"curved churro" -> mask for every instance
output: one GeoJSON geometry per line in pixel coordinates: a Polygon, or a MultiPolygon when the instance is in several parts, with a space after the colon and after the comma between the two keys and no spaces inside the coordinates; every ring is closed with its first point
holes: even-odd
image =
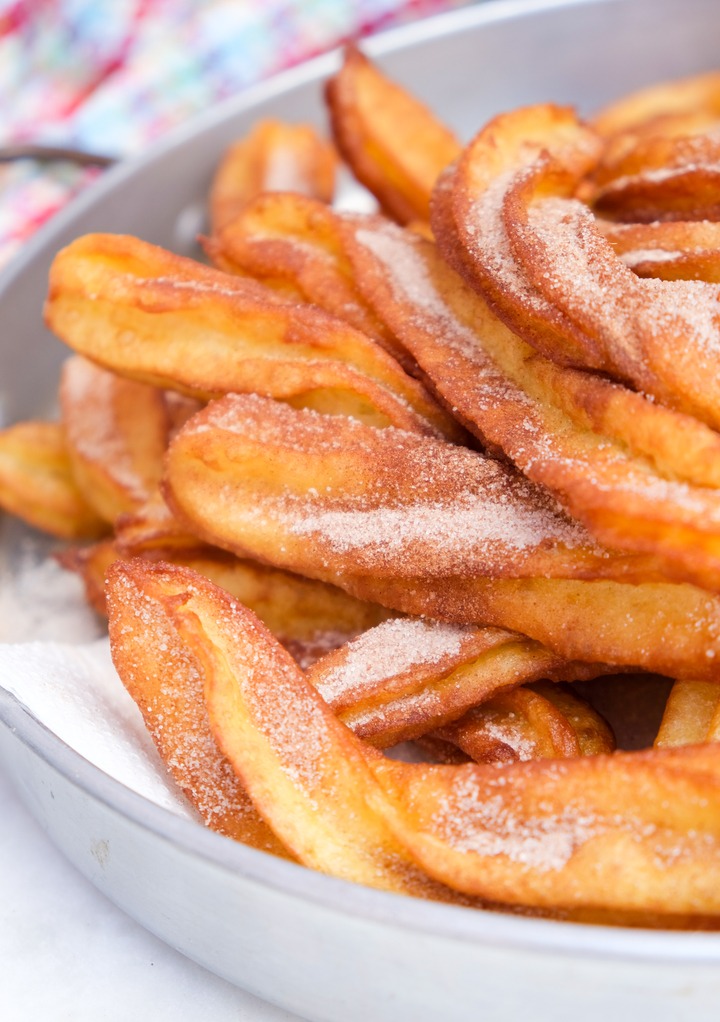
{"type": "Polygon", "coordinates": [[[176,437],[168,452],[166,488],[173,510],[200,538],[238,553],[340,585],[356,596],[407,612],[459,622],[482,622],[523,632],[570,659],[643,666],[675,676],[715,676],[714,658],[720,642],[717,599],[691,586],[667,584],[654,559],[612,553],[596,545],[581,526],[568,520],[545,494],[512,470],[474,452],[400,431],[381,431],[350,420],[335,420],[251,396],[229,395],[197,415],[176,437]]]}
{"type": "Polygon", "coordinates": [[[87,500],[84,493],[75,480],[62,425],[53,422],[29,421],[19,423],[0,431],[0,508],[22,519],[32,526],[63,539],[95,539],[109,530],[107,523],[87,500]]]}
{"type": "MultiPolygon", "coordinates": [[[[203,664],[208,717],[215,738],[278,837],[307,865],[376,886],[443,897],[431,879],[472,897],[543,908],[607,908],[620,911],[720,912],[720,808],[706,793],[720,771],[720,748],[712,746],[488,766],[471,764],[455,767],[400,763],[383,758],[347,729],[252,615],[220,590],[189,572],[135,562],[114,573],[120,591],[130,583],[141,591],[141,604],[170,623],[178,642],[203,664]]],[[[120,670],[124,669],[123,632],[115,631],[114,655],[120,670]]]]}
{"type": "Polygon", "coordinates": [[[606,371],[676,409],[689,413],[712,425],[720,424],[720,322],[717,286],[698,281],[662,281],[639,279],[614,253],[595,225],[591,211],[571,195],[597,156],[597,140],[570,112],[552,107],[532,107],[498,118],[471,143],[454,171],[437,192],[435,231],[442,252],[473,284],[479,287],[512,329],[553,360],[606,371]],[[531,145],[524,144],[522,134],[529,127],[535,130],[531,145]]]}
{"type": "Polygon", "coordinates": [[[345,238],[361,289],[411,352],[445,400],[453,401],[456,414],[490,446],[503,452],[530,478],[552,490],[567,509],[607,545],[651,553],[663,560],[667,574],[715,589],[720,588],[720,437],[703,423],[655,403],[621,385],[582,371],[557,366],[534,352],[496,318],[481,297],[470,290],[440,258],[431,243],[378,218],[345,218],[345,238]]]}
{"type": "Polygon", "coordinates": [[[121,515],[139,510],[156,490],[161,478],[163,457],[170,434],[170,414],[162,391],[135,381],[124,379],[99,367],[78,355],[66,361],[61,374],[60,393],[61,414],[67,448],[75,478],[87,500],[107,522],[113,523],[121,515]]]}
{"type": "Polygon", "coordinates": [[[293,193],[274,193],[259,196],[247,205],[233,221],[203,242],[206,252],[219,268],[230,273],[247,274],[267,285],[311,303],[340,318],[374,339],[404,365],[405,352],[363,299],[354,282],[352,268],[344,252],[336,216],[329,207],[318,201],[293,193]]]}
{"type": "Polygon", "coordinates": [[[455,422],[396,361],[368,337],[318,309],[286,299],[256,282],[228,275],[133,238],[110,235],[90,235],[75,241],[54,258],[45,315],[49,324],[73,349],[108,369],[137,380],[204,399],[230,391],[254,391],[339,414],[351,414],[379,425],[391,425],[456,438],[460,432],[455,422]]]}
{"type": "Polygon", "coordinates": [[[262,192],[292,190],[330,203],[334,192],[337,157],[331,145],[320,137],[311,125],[292,125],[276,120],[265,120],[256,124],[248,134],[229,147],[216,170],[209,195],[210,218],[213,230],[217,231],[233,221],[249,201],[262,192]]]}
{"type": "Polygon", "coordinates": [[[326,96],[335,143],[358,180],[374,194],[387,214],[402,223],[428,220],[431,190],[440,172],[459,152],[460,144],[450,130],[436,118],[424,104],[388,78],[355,47],[347,47],[341,70],[327,82],[326,96]]]}

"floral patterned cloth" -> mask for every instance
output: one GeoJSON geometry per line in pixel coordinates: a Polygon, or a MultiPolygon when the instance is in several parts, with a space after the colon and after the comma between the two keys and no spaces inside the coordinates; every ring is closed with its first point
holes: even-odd
{"type": "MultiPolygon", "coordinates": [[[[406,21],[462,5],[466,0],[197,0],[0,0],[0,91],[3,113],[0,144],[31,142],[68,146],[119,157],[139,151],[144,145],[195,112],[263,78],[351,39],[406,21]]],[[[100,173],[95,169],[80,169],[67,163],[40,164],[25,160],[0,166],[0,265],[4,265],[22,241],[100,173]]]]}

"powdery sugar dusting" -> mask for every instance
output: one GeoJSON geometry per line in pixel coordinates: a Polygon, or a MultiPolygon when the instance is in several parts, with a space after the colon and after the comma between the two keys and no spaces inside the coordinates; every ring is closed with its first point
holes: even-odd
{"type": "MultiPolygon", "coordinates": [[[[160,275],[151,278],[133,277],[129,274],[108,279],[103,297],[113,301],[116,297],[121,299],[127,287],[127,280],[130,279],[135,287],[141,291],[145,286],[150,289],[157,287],[186,292],[190,295],[204,296],[211,295],[233,298],[242,297],[243,293],[257,291],[258,285],[236,277],[237,284],[228,276],[227,285],[217,280],[195,278],[186,280],[177,277],[160,275]]],[[[134,341],[133,331],[129,330],[119,335],[119,340],[134,341]]],[[[96,299],[96,295],[88,295],[91,300],[96,299]]]]}
{"type": "Polygon", "coordinates": [[[590,326],[603,337],[612,337],[624,345],[633,329],[631,306],[638,292],[639,281],[615,255],[595,227],[592,213],[579,201],[554,198],[535,203],[528,212],[528,229],[534,241],[542,250],[543,279],[549,296],[573,318],[580,319],[584,327],[590,326]]]}
{"type": "Polygon", "coordinates": [[[248,436],[259,443],[272,447],[280,446],[287,449],[301,451],[309,444],[325,451],[341,451],[346,447],[348,435],[362,430],[361,424],[350,418],[342,419],[342,428],[335,431],[328,430],[328,417],[311,409],[295,410],[256,394],[230,395],[209,404],[194,420],[191,427],[192,433],[197,434],[216,429],[243,436],[248,436]]]}
{"type": "Polygon", "coordinates": [[[620,259],[631,268],[640,264],[649,262],[656,263],[662,263],[672,261],[682,257],[685,253],[679,250],[647,249],[637,249],[626,251],[620,255],[620,259]]]}
{"type": "Polygon", "coordinates": [[[332,727],[323,715],[324,709],[315,692],[307,688],[300,679],[299,668],[288,659],[277,655],[274,647],[268,647],[264,634],[254,631],[240,610],[228,608],[218,613],[217,605],[214,610],[221,649],[232,651],[231,665],[239,684],[246,713],[251,726],[263,734],[271,751],[267,766],[269,779],[271,770],[278,767],[295,787],[301,790],[309,805],[317,810],[320,793],[327,794],[334,753],[332,727]]]}
{"type": "Polygon", "coordinates": [[[720,356],[720,291],[716,285],[700,281],[688,281],[682,280],[670,282],[652,279],[642,281],[645,304],[643,322],[649,335],[655,338],[660,345],[676,344],[680,337],[701,354],[712,357],[714,367],[716,358],[720,356]]]}
{"type": "Polygon", "coordinates": [[[318,687],[325,700],[332,703],[347,691],[361,689],[421,666],[432,665],[459,653],[468,628],[431,621],[407,618],[389,620],[364,633],[348,645],[345,659],[325,675],[318,687]]]}
{"type": "Polygon", "coordinates": [[[504,223],[504,200],[510,189],[518,182],[518,170],[514,168],[493,179],[472,206],[466,230],[470,236],[469,243],[475,255],[504,291],[538,314],[547,314],[547,303],[525,277],[514,256],[504,223]]]}
{"type": "Polygon", "coordinates": [[[499,718],[494,720],[489,718],[483,721],[482,728],[482,734],[495,741],[503,744],[513,751],[519,761],[528,761],[536,758],[536,746],[533,740],[525,734],[517,725],[515,715],[511,713],[505,719],[499,718]]]}
{"type": "Polygon", "coordinates": [[[359,549],[380,550],[398,556],[416,544],[450,548],[460,553],[464,550],[490,545],[516,552],[527,551],[549,541],[573,545],[586,536],[583,530],[559,518],[552,518],[545,509],[522,505],[501,494],[489,492],[481,495],[471,493],[460,495],[450,503],[419,502],[403,507],[378,507],[365,510],[331,510],[309,513],[301,519],[288,522],[289,531],[299,536],[319,533],[334,551],[345,553],[359,549]]]}
{"type": "Polygon", "coordinates": [[[484,348],[482,338],[459,320],[435,286],[420,252],[415,248],[411,236],[392,225],[387,225],[381,230],[359,230],[355,236],[381,263],[384,271],[391,283],[394,297],[403,313],[391,326],[415,355],[448,401],[463,403],[464,380],[454,381],[452,377],[453,365],[450,360],[454,355],[471,362],[475,373],[470,419],[478,409],[492,411],[511,405],[525,409],[527,413],[520,427],[523,431],[536,431],[539,425],[533,420],[534,404],[525,392],[502,373],[484,348]],[[413,335],[405,330],[408,323],[424,332],[423,346],[416,351],[413,335]],[[442,352],[442,361],[432,359],[427,365],[423,356],[428,350],[433,357],[442,352]]]}
{"type": "Polygon", "coordinates": [[[642,355],[645,338],[651,338],[662,347],[676,343],[681,338],[704,355],[720,356],[720,309],[717,286],[699,281],[666,281],[636,278],[597,230],[591,211],[577,200],[548,199],[534,205],[529,212],[529,228],[542,250],[545,286],[549,295],[570,316],[604,340],[609,352],[627,350],[635,362],[642,355]]]}
{"type": "MultiPolygon", "coordinates": [[[[320,486],[297,492],[280,488],[255,506],[243,507],[242,517],[262,529],[273,528],[294,537],[313,537],[326,548],[320,556],[329,567],[332,555],[351,555],[355,566],[374,569],[403,558],[402,573],[422,574],[431,569],[437,574],[495,571],[511,557],[530,557],[536,549],[557,546],[598,550],[585,529],[562,512],[556,501],[521,476],[477,453],[390,428],[380,431],[345,419],[329,430],[327,417],[283,408],[261,401],[229,396],[208,409],[194,431],[216,427],[240,433],[253,445],[269,442],[303,459],[308,476],[314,463],[322,480],[323,456],[344,453],[343,475],[336,474],[333,487],[320,486]],[[364,488],[355,485],[367,473],[369,478],[364,488]]],[[[228,505],[238,498],[231,485],[219,497],[228,505]]],[[[347,570],[335,563],[336,570],[347,570]]]]}
{"type": "Polygon", "coordinates": [[[615,178],[602,188],[599,193],[600,197],[610,196],[627,189],[637,187],[642,188],[648,184],[663,184],[673,181],[677,181],[685,177],[700,175],[703,179],[711,175],[720,177],[720,164],[707,162],[699,163],[688,162],[681,165],[646,169],[636,174],[626,175],[615,178]]]}
{"type": "Polygon", "coordinates": [[[172,651],[168,650],[168,670],[165,675],[149,728],[156,737],[164,731],[167,764],[173,775],[186,791],[191,791],[193,802],[207,824],[216,828],[228,816],[240,817],[252,813],[252,806],[230,764],[221,754],[213,737],[201,693],[203,681],[196,664],[183,656],[182,646],[178,644],[172,651]]]}
{"type": "Polygon", "coordinates": [[[433,824],[448,843],[456,850],[483,856],[505,856],[514,862],[543,873],[561,870],[568,862],[576,850],[600,831],[598,823],[592,815],[579,811],[570,804],[558,813],[534,817],[515,814],[502,794],[493,795],[479,790],[471,775],[462,779],[459,777],[445,803],[433,820],[433,824]]]}
{"type": "Polygon", "coordinates": [[[79,454],[92,464],[103,466],[112,479],[136,499],[142,499],[145,493],[145,483],[137,470],[125,436],[118,427],[114,407],[117,397],[118,379],[115,374],[102,370],[80,356],[67,363],[63,379],[63,389],[68,399],[72,402],[77,414],[66,418],[66,427],[71,440],[79,454]]]}
{"type": "MultiPolygon", "coordinates": [[[[581,473],[596,488],[630,493],[649,502],[672,501],[682,515],[703,515],[706,521],[718,520],[711,493],[672,481],[658,479],[655,473],[636,465],[614,445],[586,439],[586,447],[569,446],[562,435],[550,438],[536,404],[493,364],[476,337],[465,343],[468,334],[434,288],[421,256],[397,228],[389,227],[381,231],[358,231],[358,239],[382,262],[400,303],[417,306],[419,314],[412,319],[425,331],[429,343],[448,348],[477,366],[472,399],[473,414],[489,438],[494,440],[493,415],[501,407],[505,418],[514,410],[512,433],[501,435],[505,450],[521,468],[536,475],[539,462],[547,466],[560,465],[581,473]]],[[[684,317],[685,329],[693,318],[695,334],[708,346],[714,342],[713,303],[705,302],[705,314],[697,308],[698,285],[692,281],[686,300],[677,301],[662,282],[641,282],[647,293],[660,293],[654,312],[657,329],[671,330],[680,326],[677,317],[684,317]]],[[[567,243],[571,256],[558,256],[557,263],[562,271],[572,268],[573,299],[584,308],[591,306],[612,321],[613,311],[605,289],[590,279],[591,260],[576,250],[571,238],[567,243]]],[[[584,207],[562,200],[548,200],[533,217],[548,218],[543,228],[546,245],[558,244],[558,237],[577,214],[587,215],[584,207]]],[[[614,327],[628,338],[632,333],[622,319],[614,327]]],[[[437,373],[452,374],[452,364],[445,359],[437,373]]],[[[661,256],[673,257],[676,253],[651,250],[661,256]]],[[[437,375],[436,381],[442,390],[446,377],[437,375]]],[[[700,290],[708,290],[713,285],[700,285],[700,290]]],[[[448,383],[447,394],[454,392],[448,383]]],[[[643,291],[638,287],[638,300],[643,291]]]]}
{"type": "Polygon", "coordinates": [[[451,339],[454,348],[461,349],[464,354],[471,356],[477,352],[478,344],[475,335],[459,321],[435,286],[420,253],[414,247],[410,238],[390,224],[380,230],[361,229],[356,232],[356,239],[379,259],[390,276],[394,291],[400,294],[401,300],[410,302],[415,306],[419,315],[432,318],[434,327],[451,339]]]}
{"type": "Polygon", "coordinates": [[[280,636],[279,641],[290,654],[302,670],[307,670],[323,657],[356,637],[357,631],[350,632],[335,629],[318,631],[308,638],[299,639],[280,636]]]}

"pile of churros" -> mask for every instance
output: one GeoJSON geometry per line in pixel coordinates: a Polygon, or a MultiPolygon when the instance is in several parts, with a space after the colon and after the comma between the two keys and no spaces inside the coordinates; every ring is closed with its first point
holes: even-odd
{"type": "Polygon", "coordinates": [[[620,925],[715,929],[720,914],[720,73],[648,88],[581,122],[574,110],[545,103],[494,117],[466,147],[423,105],[353,47],[326,90],[332,144],[307,127],[264,121],[226,154],[211,189],[204,264],[126,236],[86,235],[56,255],[45,309],[48,326],[74,351],[62,370],[59,421],[21,423],[0,433],[0,505],[65,541],[61,563],[82,576],[91,605],[108,617],[114,661],[173,777],[206,824],[225,835],[332,875],[382,889],[469,906],[620,925]],[[646,675],[639,715],[662,720],[645,748],[622,749],[591,695],[646,675]],[[331,202],[341,160],[378,200],[378,214],[338,213],[331,202]]]}

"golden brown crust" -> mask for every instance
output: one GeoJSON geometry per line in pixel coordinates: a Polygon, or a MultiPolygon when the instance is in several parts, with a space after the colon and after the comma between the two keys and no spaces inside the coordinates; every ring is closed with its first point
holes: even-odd
{"type": "Polygon", "coordinates": [[[280,121],[268,119],[257,123],[246,137],[235,142],[226,152],[216,170],[209,196],[210,218],[213,231],[218,231],[233,220],[251,200],[262,192],[291,190],[327,202],[332,201],[335,185],[336,155],[331,145],[319,136],[311,125],[291,125],[280,121]]]}
{"type": "MultiPolygon", "coordinates": [[[[92,604],[102,611],[107,571],[114,658],[170,770],[210,827],[350,880],[462,904],[606,924],[717,927],[720,914],[719,748],[720,593],[720,316],[716,315],[720,266],[717,224],[672,218],[717,216],[719,76],[709,76],[627,98],[586,126],[568,109],[546,104],[495,117],[464,150],[425,107],[353,49],[327,91],[337,137],[350,163],[407,231],[378,218],[335,214],[315,198],[273,191],[283,174],[298,183],[305,143],[321,160],[308,190],[318,196],[333,157],[301,129],[263,124],[225,161],[212,197],[215,228],[205,248],[229,275],[129,238],[95,235],[76,241],[54,261],[47,322],[98,365],[70,364],[62,396],[78,479],[117,526],[115,540],[66,553],[61,562],[82,575],[92,604]],[[615,737],[594,708],[557,682],[640,668],[676,678],[653,750],[611,754],[615,737]],[[422,741],[447,766],[386,760],[376,748],[405,739],[422,741]],[[595,220],[593,209],[615,218],[663,220],[623,226],[595,220]],[[160,489],[157,464],[171,433],[160,489]],[[391,609],[414,617],[387,621],[391,609]]],[[[625,690],[618,739],[627,742],[634,705],[645,715],[644,745],[652,742],[671,681],[655,680],[651,696],[634,703],[625,690]]],[[[627,678],[584,689],[601,707],[627,678]]],[[[17,490],[30,493],[27,455],[17,490]]]]}
{"type": "MultiPolygon", "coordinates": [[[[344,727],[297,668],[250,613],[205,580],[183,570],[137,562],[122,569],[121,588],[131,584],[140,591],[146,621],[167,623],[178,652],[203,665],[208,718],[213,734],[262,813],[285,844],[307,865],[378,887],[439,898],[468,897],[549,910],[635,912],[717,915],[720,911],[720,809],[709,793],[715,789],[720,765],[720,747],[712,746],[494,765],[470,764],[452,767],[402,763],[383,758],[344,727]]],[[[123,630],[117,629],[116,648],[119,670],[126,670],[123,630]]]]}
{"type": "Polygon", "coordinates": [[[649,224],[615,224],[607,222],[598,225],[618,256],[640,277],[654,277],[664,280],[700,280],[712,283],[720,283],[720,223],[702,220],[698,221],[662,221],[649,224]]]}
{"type": "MultiPolygon", "coordinates": [[[[582,678],[609,671],[605,666],[573,664],[523,636],[488,627],[445,625],[435,621],[409,618],[387,621],[323,657],[308,671],[308,678],[338,715],[357,734],[380,748],[419,737],[466,716],[467,711],[492,699],[498,693],[541,678],[560,677],[582,678]]],[[[514,727],[508,721],[508,732],[514,727]]]]}
{"type": "Polygon", "coordinates": [[[439,174],[458,154],[460,147],[454,135],[420,101],[390,80],[355,47],[346,48],[342,69],[326,84],[326,96],[333,136],[338,149],[359,181],[377,197],[384,211],[400,223],[428,220],[431,190],[439,174]]]}
{"type": "Polygon", "coordinates": [[[22,519],[32,526],[59,538],[73,540],[97,538],[109,530],[107,523],[88,502],[75,480],[62,426],[58,423],[37,421],[20,422],[0,432],[0,508],[22,519]]]}
{"type": "Polygon", "coordinates": [[[664,574],[717,589],[720,579],[716,550],[720,505],[717,494],[720,448],[717,433],[692,417],[667,409],[626,388],[596,375],[555,365],[534,352],[497,320],[481,297],[471,291],[440,259],[432,244],[377,218],[345,218],[345,239],[360,286],[377,311],[404,342],[445,400],[453,400],[456,413],[493,449],[499,449],[533,480],[554,492],[565,507],[605,544],[652,554],[662,562],[664,574]]]}
{"type": "Polygon", "coordinates": [[[607,368],[606,358],[596,341],[529,285],[506,237],[503,204],[506,189],[527,164],[554,143],[567,157],[575,174],[582,176],[595,165],[601,146],[591,132],[580,127],[572,110],[548,104],[501,115],[489,122],[464,150],[456,162],[439,180],[433,192],[431,222],[442,256],[473,288],[483,294],[497,315],[514,331],[544,354],[563,364],[581,364],[600,369],[607,368]]]}
{"type": "Polygon", "coordinates": [[[406,364],[407,354],[364,301],[354,283],[351,267],[343,250],[335,215],[329,207],[318,201],[297,194],[277,193],[262,195],[246,205],[233,221],[204,241],[205,250],[217,267],[229,273],[246,274],[285,293],[294,292],[302,300],[316,305],[376,340],[412,372],[412,366],[406,364]]]}
{"type": "Polygon", "coordinates": [[[539,759],[570,759],[585,755],[596,755],[613,752],[615,745],[614,738],[608,725],[588,703],[574,694],[570,688],[546,681],[501,692],[474,708],[452,724],[444,726],[434,733],[437,738],[452,743],[478,763],[518,762],[539,759]]]}
{"type": "Polygon", "coordinates": [[[660,726],[654,744],[657,748],[720,742],[720,687],[707,682],[689,679],[684,679],[675,682],[669,694],[660,726]]]}
{"type": "Polygon", "coordinates": [[[163,392],[153,387],[119,377],[76,355],[66,361],[62,370],[59,395],[65,440],[75,479],[89,504],[108,522],[113,523],[120,515],[136,511],[145,504],[160,482],[164,452],[169,438],[170,420],[163,392]]]}
{"type": "Polygon", "coordinates": [[[542,353],[556,361],[609,372],[668,405],[716,426],[720,419],[720,392],[714,381],[718,378],[717,287],[700,282],[640,280],[623,264],[595,226],[591,211],[572,195],[597,156],[598,139],[568,112],[561,117],[555,108],[531,107],[498,118],[467,148],[450,181],[438,192],[438,210],[449,207],[451,213],[437,218],[434,229],[442,252],[483,294],[510,327],[542,353]],[[527,132],[534,132],[530,146],[523,140],[527,132]]]}
{"type": "Polygon", "coordinates": [[[168,451],[166,485],[170,506],[199,534],[229,549],[256,542],[262,558],[284,557],[289,568],[315,567],[308,574],[443,578],[448,577],[644,577],[653,566],[632,557],[613,556],[593,542],[582,527],[568,519],[550,497],[510,468],[465,448],[398,430],[378,430],[351,419],[334,419],[251,395],[227,395],[196,415],[176,436],[168,451]],[[277,536],[283,535],[284,551],[278,551],[277,536]]]}
{"type": "MultiPolygon", "coordinates": [[[[126,563],[117,563],[108,570],[108,602],[110,638],[114,661],[126,688],[140,709],[149,732],[171,774],[208,826],[227,836],[278,855],[287,856],[286,851],[257,813],[252,802],[213,738],[203,697],[202,667],[191,648],[183,642],[173,625],[172,604],[178,585],[164,589],[153,580],[152,570],[145,571],[138,582],[139,571],[126,563]],[[148,643],[148,633],[153,635],[154,642],[148,643]]],[[[175,569],[177,579],[184,580],[182,569],[175,569]]]]}
{"type": "Polygon", "coordinates": [[[716,123],[720,115],[720,73],[713,71],[708,73],[666,82],[656,83],[621,97],[598,112],[592,119],[592,126],[600,134],[610,139],[621,134],[633,133],[637,136],[680,134],[689,134],[691,126],[695,130],[702,130],[716,123]]]}
{"type": "Polygon", "coordinates": [[[479,454],[399,431],[378,431],[364,425],[293,410],[257,397],[229,395],[198,415],[174,440],[168,454],[166,487],[173,510],[202,539],[246,556],[338,584],[352,594],[408,613],[459,622],[482,622],[526,633],[569,659],[643,666],[675,676],[715,676],[715,653],[720,651],[717,599],[693,587],[667,583],[653,559],[613,554],[591,543],[583,529],[569,523],[543,493],[514,472],[479,454]]]}
{"type": "Polygon", "coordinates": [[[256,282],[232,276],[127,236],[89,235],[75,241],[54,258],[45,315],[50,326],[77,352],[111,370],[139,381],[205,398],[231,391],[254,391],[338,414],[352,414],[381,426],[389,424],[457,438],[461,430],[418,382],[407,375],[396,361],[370,338],[319,309],[285,299],[256,282]]]}
{"type": "MultiPolygon", "coordinates": [[[[306,865],[385,889],[452,900],[452,892],[442,888],[419,870],[374,805],[383,798],[356,739],[339,723],[291,659],[253,614],[205,579],[185,569],[133,561],[118,568],[113,575],[113,655],[124,682],[148,716],[158,704],[164,712],[174,712],[182,728],[154,728],[156,740],[184,741],[189,721],[178,719],[196,713],[189,734],[199,749],[198,759],[179,757],[181,772],[190,774],[183,786],[200,785],[202,795],[225,804],[225,786],[234,784],[233,803],[248,799],[244,789],[284,844],[306,865]],[[168,680],[163,662],[155,667],[138,630],[144,622],[143,639],[149,627],[163,633],[181,678],[168,680]],[[132,600],[137,617],[138,633],[129,632],[122,607],[131,589],[139,590],[132,600]],[[154,705],[145,694],[146,685],[152,689],[152,699],[163,701],[154,705]],[[196,762],[203,767],[196,777],[190,773],[196,762]],[[218,657],[227,658],[226,667],[218,671],[218,657]],[[209,749],[210,729],[215,740],[209,749]],[[202,700],[203,675],[206,705],[202,700]]],[[[247,826],[248,818],[243,806],[231,814],[231,823],[247,826]]],[[[260,826],[263,839],[267,828],[251,816],[250,828],[260,826]]]]}

